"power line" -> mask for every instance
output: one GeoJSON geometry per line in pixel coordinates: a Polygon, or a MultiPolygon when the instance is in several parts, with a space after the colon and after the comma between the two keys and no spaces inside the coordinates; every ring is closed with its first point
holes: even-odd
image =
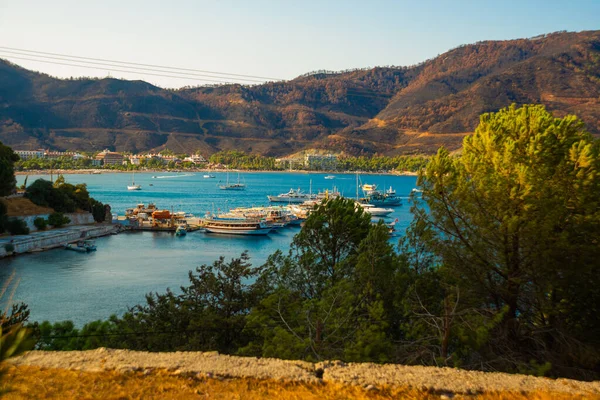
{"type": "MultiPolygon", "coordinates": [[[[259,83],[263,83],[264,81],[254,79],[240,78],[232,78],[221,76],[190,73],[171,71],[165,71],[157,69],[146,68],[140,67],[130,67],[122,65],[87,61],[80,61],[74,60],[67,58],[37,55],[24,54],[22,53],[8,50],[4,50],[0,49],[0,53],[8,53],[15,54],[21,56],[37,57],[42,58],[66,61],[88,64],[98,65],[122,68],[126,68],[134,70],[138,70],[159,72],[166,73],[164,72],[178,74],[186,76],[194,76],[235,80],[252,82],[259,83]]],[[[11,57],[11,55],[3,55],[6,57],[11,57]]]]}
{"type": "MultiPolygon", "coordinates": [[[[147,75],[165,77],[175,78],[188,80],[212,82],[226,84],[234,84],[237,82],[230,82],[214,80],[203,78],[192,78],[188,77],[171,75],[159,74],[147,72],[139,72],[128,70],[123,70],[97,67],[81,65],[74,64],[64,63],[53,61],[40,60],[9,55],[10,56],[2,56],[8,59],[13,59],[26,60],[44,63],[77,67],[91,69],[108,71],[130,73],[140,75],[147,75]]],[[[224,79],[228,79],[225,76],[224,79]]]]}
{"type": "Polygon", "coordinates": [[[65,57],[87,60],[98,61],[102,61],[123,64],[142,66],[176,70],[185,71],[208,73],[220,75],[226,75],[240,77],[264,79],[268,80],[279,81],[284,79],[277,78],[240,74],[228,73],[212,71],[193,69],[175,67],[147,64],[129,62],[106,59],[75,56],[65,54],[45,52],[1,46],[0,49],[16,50],[18,51],[31,53],[65,57]]]}

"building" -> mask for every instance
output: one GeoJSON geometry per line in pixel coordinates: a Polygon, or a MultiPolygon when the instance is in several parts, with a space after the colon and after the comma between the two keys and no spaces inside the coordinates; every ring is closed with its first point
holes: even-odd
{"type": "Polygon", "coordinates": [[[45,152],[45,158],[50,159],[71,158],[74,160],[77,160],[85,158],[82,154],[74,152],[69,152],[49,151],[49,150],[45,152]]]}
{"type": "Polygon", "coordinates": [[[21,160],[25,160],[36,159],[45,158],[45,151],[43,150],[14,150],[15,153],[19,156],[21,160]]]}
{"type": "Polygon", "coordinates": [[[121,165],[123,162],[124,158],[122,154],[115,152],[113,152],[107,149],[101,152],[96,155],[95,160],[101,161],[103,165],[121,165]]]}
{"type": "Polygon", "coordinates": [[[183,159],[184,162],[191,162],[195,164],[202,164],[207,162],[205,158],[200,155],[193,155],[183,159]]]}
{"type": "Polygon", "coordinates": [[[337,167],[337,156],[333,154],[319,155],[321,154],[305,154],[304,165],[306,169],[313,170],[335,170],[337,167]]]}

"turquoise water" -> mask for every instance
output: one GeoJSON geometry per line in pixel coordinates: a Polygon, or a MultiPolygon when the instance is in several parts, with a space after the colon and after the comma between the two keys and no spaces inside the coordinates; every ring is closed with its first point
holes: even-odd
{"type": "MultiPolygon", "coordinates": [[[[199,232],[193,232],[184,237],[177,237],[170,233],[136,232],[96,239],[98,251],[84,254],[59,249],[0,260],[0,283],[14,272],[20,281],[12,301],[22,301],[29,305],[31,312],[30,321],[49,321],[73,320],[79,327],[87,322],[125,312],[128,307],[144,302],[144,295],[149,292],[164,292],[167,286],[176,291],[188,282],[188,271],[202,264],[211,263],[220,256],[232,259],[247,250],[254,264],[262,263],[272,253],[278,249],[286,250],[298,228],[288,228],[265,237],[246,237],[209,235],[199,232]]],[[[335,180],[324,180],[325,174],[283,173],[241,173],[241,181],[247,184],[247,190],[238,192],[218,190],[217,183],[226,179],[225,173],[214,173],[216,179],[204,179],[202,172],[191,175],[168,173],[147,173],[135,175],[135,182],[142,185],[142,191],[127,191],[126,186],[131,183],[131,174],[107,174],[97,175],[64,175],[68,183],[86,183],[92,197],[111,205],[113,212],[122,215],[126,209],[141,203],[155,202],[158,207],[202,215],[207,211],[227,210],[237,206],[268,205],[266,195],[286,192],[291,188],[300,188],[304,191],[309,191],[311,179],[313,192],[329,189],[334,185],[346,196],[354,197],[356,190],[355,175],[337,174],[335,180]],[[162,179],[153,179],[152,176],[168,176],[162,179]]],[[[374,183],[382,187],[393,186],[400,197],[407,197],[416,183],[416,177],[381,175],[361,176],[362,183],[374,183]]],[[[396,208],[392,218],[398,218],[397,230],[403,231],[411,221],[408,202],[404,199],[404,205],[396,208]]],[[[25,176],[18,176],[18,185],[22,184],[25,176]]],[[[39,176],[29,176],[28,183],[32,182],[39,176]]],[[[237,176],[231,175],[230,179],[237,180],[237,176]]]]}

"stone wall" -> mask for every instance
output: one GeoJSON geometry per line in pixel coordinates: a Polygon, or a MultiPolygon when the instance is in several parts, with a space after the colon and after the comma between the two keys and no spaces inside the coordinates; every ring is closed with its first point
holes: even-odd
{"type": "Polygon", "coordinates": [[[108,235],[118,230],[117,226],[112,224],[97,224],[99,225],[75,226],[51,230],[28,235],[9,236],[0,238],[0,258],[6,256],[5,244],[11,243],[14,247],[14,252],[18,254],[33,251],[40,251],[63,246],[67,243],[74,242],[81,239],[85,239],[108,235]]]}
{"type": "MultiPolygon", "coordinates": [[[[66,226],[80,225],[93,224],[94,222],[93,215],[90,213],[69,213],[65,214],[71,221],[70,223],[65,225],[66,226]]],[[[37,230],[33,222],[35,219],[40,217],[47,220],[50,214],[40,214],[38,215],[33,215],[18,217],[26,222],[29,229],[32,232],[37,230]]]]}

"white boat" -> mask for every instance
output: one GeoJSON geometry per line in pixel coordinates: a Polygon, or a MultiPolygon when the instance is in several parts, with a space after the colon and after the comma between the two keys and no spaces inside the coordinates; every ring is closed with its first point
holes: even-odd
{"type": "Polygon", "coordinates": [[[206,233],[242,235],[267,235],[273,228],[271,225],[263,221],[243,218],[234,218],[212,217],[201,220],[206,233]]]}
{"type": "Polygon", "coordinates": [[[335,179],[335,176],[333,175],[326,175],[324,179],[330,180],[335,179]]]}
{"type": "Polygon", "coordinates": [[[363,209],[366,212],[372,215],[373,216],[386,216],[394,212],[393,208],[389,208],[377,207],[371,204],[362,204],[358,203],[363,209]]]}
{"type": "Polygon", "coordinates": [[[127,189],[130,190],[141,190],[141,185],[137,184],[136,186],[134,179],[134,174],[136,173],[132,173],[132,184],[127,186],[127,189]]]}
{"type": "Polygon", "coordinates": [[[207,174],[203,175],[203,178],[207,179],[210,178],[215,178],[215,176],[211,174],[207,174]]]}
{"type": "Polygon", "coordinates": [[[267,196],[269,201],[272,202],[298,203],[302,203],[308,200],[315,200],[317,197],[317,195],[305,193],[302,193],[300,189],[290,189],[290,192],[280,194],[276,196],[267,196]]]}
{"type": "Polygon", "coordinates": [[[238,178],[237,183],[229,183],[229,172],[227,172],[227,177],[226,184],[224,185],[219,185],[220,190],[245,190],[246,186],[245,184],[240,183],[240,176],[238,172],[238,178]]]}

